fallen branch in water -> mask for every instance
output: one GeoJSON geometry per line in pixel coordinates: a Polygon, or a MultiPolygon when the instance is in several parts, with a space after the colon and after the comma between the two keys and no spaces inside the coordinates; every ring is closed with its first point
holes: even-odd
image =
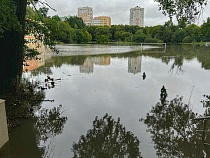
{"type": "Polygon", "coordinates": [[[47,101],[54,102],[54,100],[50,100],[49,99],[45,100],[35,100],[31,101],[34,102],[47,101]]]}

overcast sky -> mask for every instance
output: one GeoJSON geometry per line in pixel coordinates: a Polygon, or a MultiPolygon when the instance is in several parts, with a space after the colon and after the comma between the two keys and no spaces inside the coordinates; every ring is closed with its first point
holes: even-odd
{"type": "MultiPolygon", "coordinates": [[[[145,16],[144,26],[150,26],[161,25],[165,22],[169,20],[167,16],[166,18],[158,9],[158,3],[153,0],[46,0],[50,5],[52,7],[56,9],[57,11],[55,12],[51,10],[50,9],[49,14],[50,16],[54,15],[65,16],[72,15],[70,16],[77,15],[77,11],[79,7],[83,7],[87,6],[93,8],[93,16],[110,16],[113,25],[118,24],[129,24],[129,16],[130,8],[137,6],[144,8],[145,16]]],[[[203,20],[206,21],[207,17],[210,17],[210,4],[208,4],[208,5],[205,9],[203,15],[200,20],[201,22],[195,24],[201,25],[199,24],[201,24],[203,20]]]]}

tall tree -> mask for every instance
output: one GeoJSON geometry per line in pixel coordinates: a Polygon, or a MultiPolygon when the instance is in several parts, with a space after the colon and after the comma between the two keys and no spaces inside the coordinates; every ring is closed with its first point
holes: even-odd
{"type": "Polygon", "coordinates": [[[204,25],[201,26],[201,30],[204,42],[205,41],[210,41],[210,17],[206,19],[208,20],[202,24],[204,25]]]}
{"type": "MultiPolygon", "coordinates": [[[[27,0],[10,0],[5,6],[1,6],[1,8],[14,6],[16,9],[11,16],[16,16],[17,20],[20,25],[20,29],[7,29],[3,28],[4,32],[3,31],[3,36],[0,40],[0,56],[1,60],[0,71],[0,93],[4,91],[10,90],[12,88],[17,85],[20,81],[22,72],[23,54],[24,38],[25,18],[26,12],[27,0]]],[[[10,15],[3,15],[7,17],[5,18],[10,18],[10,15]]]]}

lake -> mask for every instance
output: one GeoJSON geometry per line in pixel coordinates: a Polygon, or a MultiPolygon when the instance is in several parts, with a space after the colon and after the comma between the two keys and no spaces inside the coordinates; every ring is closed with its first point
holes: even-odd
{"type": "Polygon", "coordinates": [[[12,131],[7,149],[9,154],[16,158],[42,157],[57,158],[80,157],[142,157],[146,158],[165,157],[210,157],[210,147],[202,142],[210,142],[208,134],[204,135],[196,131],[201,126],[201,122],[195,122],[191,121],[196,117],[203,116],[208,116],[208,98],[202,95],[209,95],[210,91],[210,51],[209,47],[171,45],[173,46],[155,45],[151,46],[145,45],[129,45],[125,46],[121,45],[58,45],[59,54],[53,53],[35,69],[28,68],[29,71],[24,73],[23,77],[27,78],[34,82],[39,81],[45,94],[45,101],[42,102],[40,107],[34,109],[35,119],[24,120],[24,123],[12,131]],[[164,92],[160,91],[164,85],[166,93],[166,97],[159,99],[164,92]],[[51,80],[45,82],[46,77],[53,78],[54,85],[51,84],[51,80]]]}

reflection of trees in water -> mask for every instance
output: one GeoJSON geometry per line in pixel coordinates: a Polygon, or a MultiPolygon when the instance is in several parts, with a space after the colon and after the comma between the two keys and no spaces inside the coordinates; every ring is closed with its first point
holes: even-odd
{"type": "Polygon", "coordinates": [[[81,65],[83,64],[85,60],[88,56],[82,55],[79,55],[75,56],[58,56],[52,57],[51,62],[49,62],[45,65],[49,67],[55,66],[56,67],[60,67],[64,64],[71,65],[81,65]]]}
{"type": "Polygon", "coordinates": [[[156,152],[159,157],[181,157],[183,158],[188,157],[192,158],[205,157],[205,155],[210,158],[210,151],[209,147],[205,146],[200,140],[202,139],[202,133],[196,132],[196,129],[202,126],[202,124],[198,122],[196,124],[193,120],[197,116],[193,111],[189,109],[188,105],[184,104],[182,101],[182,97],[176,97],[176,98],[167,103],[162,104],[158,102],[147,115],[145,119],[142,119],[148,127],[148,131],[153,135],[151,137],[155,145],[156,152]]]}
{"type": "MultiPolygon", "coordinates": [[[[144,56],[147,56],[155,58],[161,58],[162,62],[167,64],[167,65],[172,61],[173,63],[171,67],[172,72],[175,68],[177,73],[183,71],[182,67],[184,60],[191,60],[194,58],[198,58],[198,61],[200,61],[203,69],[204,67],[206,70],[210,69],[210,64],[209,60],[210,60],[209,52],[209,48],[207,47],[203,47],[187,45],[167,45],[167,48],[165,53],[144,53],[144,56]]],[[[41,67],[36,70],[32,71],[33,76],[37,75],[41,73],[48,74],[48,75],[52,73],[50,69],[51,66],[60,67],[64,64],[71,65],[83,65],[84,62],[87,57],[93,58],[91,57],[102,57],[111,56],[111,58],[120,58],[137,57],[142,53],[138,51],[133,51],[135,52],[130,52],[119,54],[113,54],[105,55],[107,54],[99,55],[85,55],[65,56],[55,56],[50,59],[45,65],[41,67]]]]}
{"type": "Polygon", "coordinates": [[[116,122],[110,115],[109,117],[107,113],[103,118],[100,119],[99,120],[97,116],[93,122],[93,129],[88,130],[87,134],[86,136],[82,135],[79,140],[78,143],[74,143],[73,146],[74,158],[88,158],[92,157],[103,158],[126,157],[129,157],[136,158],[140,157],[140,153],[139,148],[140,141],[129,131],[126,131],[125,126],[124,128],[122,124],[120,124],[120,117],[116,122]]]}
{"type": "MultiPolygon", "coordinates": [[[[207,127],[210,127],[210,95],[203,95],[204,99],[200,102],[203,104],[203,107],[205,110],[203,118],[207,118],[205,119],[200,119],[200,121],[198,117],[198,120],[196,120],[200,122],[201,126],[200,128],[206,132],[201,133],[203,134],[203,140],[204,142],[209,144],[210,145],[210,128],[207,127]]],[[[208,147],[210,148],[210,146],[208,147]]]]}
{"type": "Polygon", "coordinates": [[[149,54],[145,54],[143,55],[148,56],[156,58],[162,58],[162,62],[168,64],[171,60],[172,58],[169,57],[174,57],[179,56],[179,58],[175,59],[178,61],[174,61],[174,63],[172,66],[171,70],[172,70],[177,67],[178,68],[177,70],[179,71],[181,66],[182,66],[183,59],[190,60],[194,59],[192,58],[197,58],[200,63],[201,63],[201,67],[207,70],[209,70],[210,68],[210,61],[209,63],[210,58],[209,51],[209,47],[204,47],[188,45],[167,45],[166,53],[149,54]]]}
{"type": "Polygon", "coordinates": [[[176,66],[176,73],[184,71],[182,69],[184,58],[183,56],[176,56],[174,59],[174,61],[171,67],[170,71],[171,71],[172,73],[176,66]]]}
{"type": "Polygon", "coordinates": [[[185,57],[181,55],[176,55],[178,56],[164,56],[161,58],[162,62],[167,64],[167,65],[171,62],[172,62],[171,69],[170,67],[170,72],[174,73],[173,72],[175,68],[176,69],[176,73],[182,72],[183,71],[182,68],[184,61],[185,57]]]}
{"type": "Polygon", "coordinates": [[[206,116],[210,116],[210,95],[203,95],[204,99],[200,102],[202,103],[204,108],[205,108],[205,112],[204,115],[206,116]]]}
{"type": "Polygon", "coordinates": [[[50,67],[48,67],[42,66],[32,71],[31,72],[32,76],[37,76],[41,74],[41,73],[49,75],[52,74],[52,71],[50,67]]]}
{"type": "Polygon", "coordinates": [[[68,118],[61,115],[61,110],[62,106],[61,105],[58,107],[53,107],[55,108],[48,110],[50,109],[45,109],[45,108],[40,111],[40,115],[36,117],[35,129],[36,128],[38,132],[38,139],[44,141],[51,137],[55,137],[57,135],[62,133],[64,126],[68,118]]]}
{"type": "Polygon", "coordinates": [[[42,157],[44,158],[51,157],[51,154],[54,153],[53,151],[55,147],[54,139],[56,135],[58,135],[62,133],[64,126],[67,120],[67,117],[63,116],[62,117],[62,112],[61,110],[62,106],[60,105],[59,107],[55,107],[52,109],[45,109],[40,110],[40,114],[37,116],[35,116],[35,122],[34,127],[37,132],[36,131],[37,143],[40,144],[44,144],[44,146],[41,146],[40,149],[42,152],[42,157]]]}

